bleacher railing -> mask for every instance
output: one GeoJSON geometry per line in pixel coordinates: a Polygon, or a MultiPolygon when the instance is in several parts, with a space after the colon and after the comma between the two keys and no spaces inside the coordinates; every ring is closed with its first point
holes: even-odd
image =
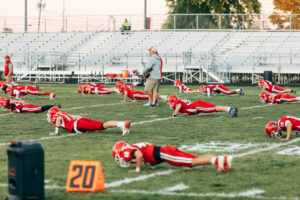
{"type": "MultiPolygon", "coordinates": [[[[233,30],[237,29],[242,30],[300,30],[300,15],[296,14],[257,15],[239,14],[171,14],[157,15],[149,14],[147,17],[147,30],[203,30],[218,30],[222,29],[227,30],[233,30]]],[[[106,31],[119,31],[124,19],[127,18],[131,23],[131,30],[135,31],[144,30],[144,15],[111,15],[109,16],[101,15],[87,16],[65,16],[64,18],[61,16],[53,16],[41,17],[40,22],[37,17],[28,17],[28,32],[67,32],[106,31]]],[[[24,17],[22,16],[17,17],[9,16],[0,16],[0,32],[24,32],[24,17]]]]}

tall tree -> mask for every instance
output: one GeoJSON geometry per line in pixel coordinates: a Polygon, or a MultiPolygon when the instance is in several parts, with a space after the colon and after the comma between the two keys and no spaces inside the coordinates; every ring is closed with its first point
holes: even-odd
{"type": "Polygon", "coordinates": [[[291,16],[288,14],[300,14],[300,0],[273,0],[273,2],[275,10],[274,14],[269,17],[272,23],[275,25],[280,29],[291,29],[289,28],[295,29],[299,29],[300,27],[300,16],[291,16]]]}
{"type": "Polygon", "coordinates": [[[166,22],[162,27],[168,29],[172,28],[183,29],[206,28],[231,28],[237,24],[241,25],[242,21],[248,22],[243,26],[250,26],[253,20],[253,17],[245,16],[244,17],[240,16],[237,17],[235,14],[259,14],[261,10],[261,5],[259,0],[166,0],[167,5],[170,14],[202,14],[198,16],[198,18],[194,15],[182,15],[174,17],[173,15],[169,16],[166,22]],[[221,20],[217,15],[209,15],[210,14],[233,14],[228,16],[221,16],[221,20]],[[202,15],[207,13],[208,15],[202,15]]]}

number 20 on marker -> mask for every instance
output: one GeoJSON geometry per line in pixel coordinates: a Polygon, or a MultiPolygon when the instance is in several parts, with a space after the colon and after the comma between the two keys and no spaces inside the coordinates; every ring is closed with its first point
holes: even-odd
{"type": "Polygon", "coordinates": [[[70,163],[66,188],[67,193],[68,192],[91,192],[103,190],[105,189],[104,183],[104,179],[102,169],[101,162],[99,161],[80,161],[74,160],[70,163]]]}

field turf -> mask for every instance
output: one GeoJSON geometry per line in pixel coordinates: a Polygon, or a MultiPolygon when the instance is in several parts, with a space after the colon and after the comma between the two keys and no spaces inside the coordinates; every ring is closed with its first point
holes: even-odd
{"type": "MultiPolygon", "coordinates": [[[[243,199],[259,199],[300,198],[299,186],[300,182],[300,148],[289,155],[278,154],[277,152],[288,149],[297,148],[300,143],[298,137],[287,142],[268,138],[264,132],[265,124],[271,120],[276,120],[285,115],[300,117],[300,103],[265,106],[258,101],[259,87],[244,87],[245,96],[228,96],[221,94],[209,98],[200,94],[179,94],[174,86],[162,86],[159,92],[163,95],[177,94],[182,98],[193,100],[203,99],[215,104],[241,107],[238,118],[230,118],[228,113],[216,113],[205,115],[171,118],[172,112],[166,103],[160,102],[161,106],[157,108],[146,108],[142,105],[146,102],[127,103],[121,104],[122,96],[116,94],[101,96],[89,95],[81,95],[77,93],[77,85],[42,85],[41,88],[46,91],[53,91],[57,93],[57,100],[51,101],[45,96],[27,96],[25,101],[38,105],[44,105],[60,103],[66,112],[102,121],[115,120],[131,120],[133,123],[130,135],[122,137],[120,129],[116,128],[101,132],[89,133],[67,137],[48,136],[49,133],[54,131],[54,126],[47,121],[46,113],[32,114],[20,114],[6,115],[9,110],[0,110],[0,199],[7,195],[7,165],[6,144],[14,139],[25,140],[42,140],[45,150],[45,179],[47,180],[46,199],[50,200],[65,199],[75,200],[84,199],[168,199],[226,199],[230,198],[243,199]],[[233,169],[228,173],[217,173],[212,165],[193,169],[177,168],[164,163],[150,170],[145,166],[140,173],[130,173],[128,168],[122,168],[114,162],[111,151],[114,144],[121,139],[131,144],[146,141],[157,145],[170,144],[182,147],[186,144],[187,151],[198,155],[205,154],[211,154],[222,155],[227,154],[238,155],[233,162],[233,169]],[[67,193],[64,188],[66,184],[68,168],[71,160],[90,160],[101,161],[105,180],[108,185],[117,181],[139,177],[140,180],[109,187],[104,191],[92,193],[67,193]],[[152,177],[146,177],[141,175],[152,175],[152,177]],[[164,175],[156,174],[163,171],[164,175]]],[[[65,136],[69,134],[65,131],[61,131],[60,135],[65,136]]],[[[144,90],[140,86],[137,90],[144,90]]],[[[1,91],[0,96],[5,96],[1,91]]],[[[130,169],[135,169],[134,164],[130,169]]]]}

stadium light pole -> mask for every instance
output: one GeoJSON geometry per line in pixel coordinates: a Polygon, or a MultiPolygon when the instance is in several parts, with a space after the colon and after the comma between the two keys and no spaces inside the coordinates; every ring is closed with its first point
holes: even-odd
{"type": "Polygon", "coordinates": [[[27,13],[27,0],[25,0],[25,4],[24,19],[24,32],[27,33],[28,29],[27,30],[28,26],[27,13]]]}
{"type": "Polygon", "coordinates": [[[147,27],[147,0],[144,0],[144,28],[146,31],[147,27]]]}

